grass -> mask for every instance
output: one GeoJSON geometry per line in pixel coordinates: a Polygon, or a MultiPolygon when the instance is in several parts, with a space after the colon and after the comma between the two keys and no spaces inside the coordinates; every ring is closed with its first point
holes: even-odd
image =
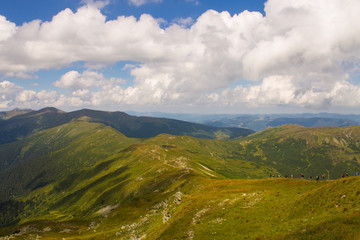
{"type": "MultiPolygon", "coordinates": [[[[359,203],[360,197],[357,192],[348,193],[359,185],[360,179],[355,177],[344,180],[318,182],[314,181],[295,179],[270,179],[258,180],[212,179],[184,176],[173,182],[168,184],[158,181],[156,187],[164,189],[160,191],[147,191],[143,188],[143,196],[139,193],[140,189],[136,189],[138,195],[126,199],[105,217],[97,216],[89,214],[77,220],[54,221],[50,219],[41,221],[25,221],[16,228],[1,229],[5,235],[27,226],[32,226],[39,231],[23,234],[27,236],[36,233],[46,239],[54,237],[72,239],[129,239],[135,236],[147,236],[142,239],[356,239],[360,237],[359,227],[360,219],[359,203]],[[181,203],[175,203],[175,192],[182,192],[181,203]],[[164,222],[164,214],[169,214],[170,218],[164,222]],[[52,228],[48,233],[40,230],[45,228],[52,228]],[[70,232],[64,232],[65,229],[78,229],[70,232]],[[72,227],[65,228],[66,224],[72,227]],[[80,234],[79,229],[83,229],[80,234]]],[[[174,175],[168,175],[166,179],[173,179],[174,175]]],[[[55,217],[48,214],[48,218],[55,217]]]]}
{"type": "MultiPolygon", "coordinates": [[[[335,180],[320,181],[285,178],[268,178],[269,173],[299,176],[301,172],[314,175],[327,169],[332,177],[342,171],[357,169],[358,162],[347,157],[357,155],[356,129],[309,129],[291,126],[271,129],[244,139],[228,140],[212,140],[163,134],[149,139],[130,139],[111,128],[101,124],[82,121],[74,121],[68,124],[42,131],[11,146],[14,150],[13,163],[0,173],[4,182],[6,174],[14,175],[6,180],[9,187],[17,184],[15,176],[23,175],[17,194],[11,196],[10,202],[1,202],[2,218],[19,222],[0,229],[0,236],[13,236],[19,239],[34,238],[38,235],[45,239],[225,239],[359,239],[360,193],[358,189],[360,178],[352,177],[335,180]],[[340,149],[343,157],[335,162],[329,157],[340,149]]],[[[6,184],[2,184],[2,191],[6,192],[6,184]]]]}

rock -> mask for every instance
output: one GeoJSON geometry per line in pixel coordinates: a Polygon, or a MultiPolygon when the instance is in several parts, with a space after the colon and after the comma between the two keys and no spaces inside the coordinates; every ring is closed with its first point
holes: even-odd
{"type": "Polygon", "coordinates": [[[165,212],[167,213],[164,213],[163,219],[163,223],[165,223],[171,218],[171,214],[169,212],[165,212]]]}
{"type": "Polygon", "coordinates": [[[106,217],[115,209],[120,205],[118,204],[114,205],[110,205],[103,208],[97,211],[97,213],[99,216],[106,217]]]}
{"type": "Polygon", "coordinates": [[[174,203],[176,204],[180,204],[182,201],[182,194],[180,191],[176,193],[175,196],[174,203]]]}
{"type": "Polygon", "coordinates": [[[50,227],[47,227],[43,229],[43,232],[48,232],[52,230],[50,227]]]}
{"type": "Polygon", "coordinates": [[[99,224],[95,222],[91,222],[88,228],[88,230],[96,228],[100,225],[99,224]]]}

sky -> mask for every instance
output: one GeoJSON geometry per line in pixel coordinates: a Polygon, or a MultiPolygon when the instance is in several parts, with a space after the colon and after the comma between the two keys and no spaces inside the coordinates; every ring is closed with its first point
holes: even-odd
{"type": "Polygon", "coordinates": [[[360,113],[360,0],[238,0],[65,0],[0,0],[0,111],[16,108],[38,109],[51,106],[67,111],[86,108],[116,111],[149,111],[189,113],[285,113],[318,112],[360,113]]]}

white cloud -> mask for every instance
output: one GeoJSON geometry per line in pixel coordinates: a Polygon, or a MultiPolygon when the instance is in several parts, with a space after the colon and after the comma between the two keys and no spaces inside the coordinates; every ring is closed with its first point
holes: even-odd
{"type": "Polygon", "coordinates": [[[23,88],[15,84],[8,81],[2,81],[4,82],[0,82],[0,108],[6,108],[10,106],[13,102],[14,99],[19,92],[23,90],[23,88]]]}
{"type": "Polygon", "coordinates": [[[0,82],[0,108],[6,109],[10,109],[16,107],[29,108],[38,107],[42,107],[54,105],[58,97],[58,93],[55,91],[47,91],[43,90],[38,92],[31,90],[27,90],[20,86],[8,81],[0,82]]]}
{"type": "Polygon", "coordinates": [[[133,59],[137,61],[154,58],[165,53],[158,51],[159,47],[156,42],[163,31],[159,26],[157,20],[148,15],[143,15],[138,21],[133,17],[120,17],[116,20],[106,22],[106,17],[101,14],[100,10],[90,5],[82,7],[75,13],[68,9],[64,10],[54,17],[51,22],[45,22],[35,21],[27,23],[18,28],[15,33],[0,45],[0,72],[9,75],[14,75],[14,73],[29,72],[34,72],[40,69],[59,68],[78,61],[83,61],[93,65],[114,63],[118,61],[133,59]]]}
{"type": "Polygon", "coordinates": [[[16,26],[15,24],[8,21],[7,21],[5,17],[0,15],[0,45],[2,40],[3,41],[4,41],[10,38],[16,31],[16,26]]]}
{"type": "Polygon", "coordinates": [[[291,76],[270,76],[264,79],[260,85],[255,85],[247,87],[239,86],[233,89],[228,88],[219,93],[208,94],[205,102],[211,102],[215,104],[219,104],[225,106],[244,106],[248,107],[275,106],[279,106],[300,107],[308,109],[318,109],[327,110],[331,108],[343,106],[350,107],[357,107],[360,103],[360,87],[349,83],[345,81],[336,82],[331,89],[324,90],[313,87],[306,89],[297,87],[298,83],[291,76]]]}
{"type": "Polygon", "coordinates": [[[107,78],[101,73],[87,70],[80,73],[76,71],[71,71],[65,74],[57,81],[53,84],[57,87],[64,88],[68,88],[74,90],[81,90],[90,88],[95,87],[105,86],[117,84],[123,85],[127,82],[124,79],[111,77],[112,78],[107,78]]]}
{"type": "Polygon", "coordinates": [[[128,0],[128,1],[130,5],[134,5],[138,7],[145,4],[152,3],[159,3],[163,1],[164,0],[128,0]]]}
{"type": "Polygon", "coordinates": [[[17,95],[16,100],[18,102],[33,102],[36,98],[36,92],[31,90],[25,90],[21,92],[17,95]]]}
{"type": "Polygon", "coordinates": [[[105,77],[100,73],[92,71],[85,71],[81,73],[74,71],[70,71],[62,76],[59,80],[54,83],[55,87],[70,89],[71,91],[65,94],[63,94],[56,104],[61,106],[67,104],[79,106],[85,105],[90,106],[96,106],[109,104],[113,104],[126,103],[125,98],[126,90],[121,86],[126,83],[123,79],[113,78],[109,79],[105,77]]]}
{"type": "MultiPolygon", "coordinates": [[[[119,84],[104,84],[109,81],[102,74],[89,70],[82,73],[74,71],[66,74],[53,85],[58,87],[71,89],[71,95],[57,95],[57,104],[106,104],[107,101],[116,104],[132,104],[136,105],[151,104],[159,105],[168,104],[200,104],[221,102],[226,105],[288,105],[319,108],[335,105],[355,105],[359,102],[347,96],[358,97],[359,87],[348,82],[354,70],[359,68],[360,58],[360,2],[356,0],[301,0],[269,0],[265,6],[266,17],[260,13],[246,11],[233,16],[226,12],[207,11],[193,22],[189,19],[180,19],[168,28],[162,28],[158,20],[149,15],[144,14],[139,19],[121,16],[114,20],[107,21],[99,9],[106,1],[86,1],[87,5],[80,8],[75,13],[68,9],[61,12],[48,22],[33,21],[17,27],[0,15],[0,73],[9,76],[26,76],[42,69],[59,68],[77,62],[85,62],[86,66],[97,66],[104,67],[120,61],[132,61],[140,64],[126,66],[124,70],[129,70],[134,78],[134,85],[125,89],[119,84]],[[247,80],[255,82],[251,87],[239,86],[232,90],[228,86],[239,80],[247,80]]],[[[30,92],[24,92],[18,100],[32,97],[30,92]]],[[[132,1],[132,4],[139,6],[149,1],[132,1]]]]}
{"type": "MultiPolygon", "coordinates": [[[[61,88],[68,88],[74,90],[74,91],[79,90],[85,89],[93,87],[98,87],[102,85],[107,84],[110,80],[106,79],[102,74],[92,71],[85,71],[82,73],[80,73],[76,71],[70,71],[62,76],[59,80],[54,83],[54,86],[61,88]]],[[[123,82],[123,80],[119,79],[112,79],[112,83],[114,81],[119,81],[123,82]]]]}

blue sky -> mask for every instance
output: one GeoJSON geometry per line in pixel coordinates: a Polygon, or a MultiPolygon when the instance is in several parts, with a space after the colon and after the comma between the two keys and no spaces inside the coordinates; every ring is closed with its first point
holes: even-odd
{"type": "MultiPolygon", "coordinates": [[[[209,9],[213,9],[217,11],[227,11],[233,14],[237,14],[245,10],[264,12],[264,0],[241,1],[225,0],[221,1],[215,0],[199,1],[197,4],[195,1],[175,0],[166,0],[159,4],[155,2],[150,3],[139,6],[134,5],[125,0],[112,0],[108,6],[103,9],[104,12],[109,19],[113,19],[120,15],[132,15],[138,17],[144,13],[148,13],[157,18],[163,18],[170,22],[175,18],[184,17],[191,17],[195,19],[209,9]]],[[[31,21],[35,19],[40,19],[44,21],[50,21],[54,15],[55,15],[66,8],[69,8],[75,11],[83,4],[81,1],[67,0],[36,0],[32,1],[20,0],[4,0],[0,2],[0,14],[7,17],[7,19],[19,25],[25,22],[31,21]]]]}
{"type": "Polygon", "coordinates": [[[89,108],[108,110],[185,112],[208,113],[240,113],[329,112],[360,113],[359,59],[360,53],[360,20],[358,14],[360,3],[356,0],[343,1],[307,0],[268,0],[223,1],[213,0],[63,0],[2,0],[0,4],[0,111],[17,107],[38,109],[47,106],[53,106],[66,110],[89,108]]]}

